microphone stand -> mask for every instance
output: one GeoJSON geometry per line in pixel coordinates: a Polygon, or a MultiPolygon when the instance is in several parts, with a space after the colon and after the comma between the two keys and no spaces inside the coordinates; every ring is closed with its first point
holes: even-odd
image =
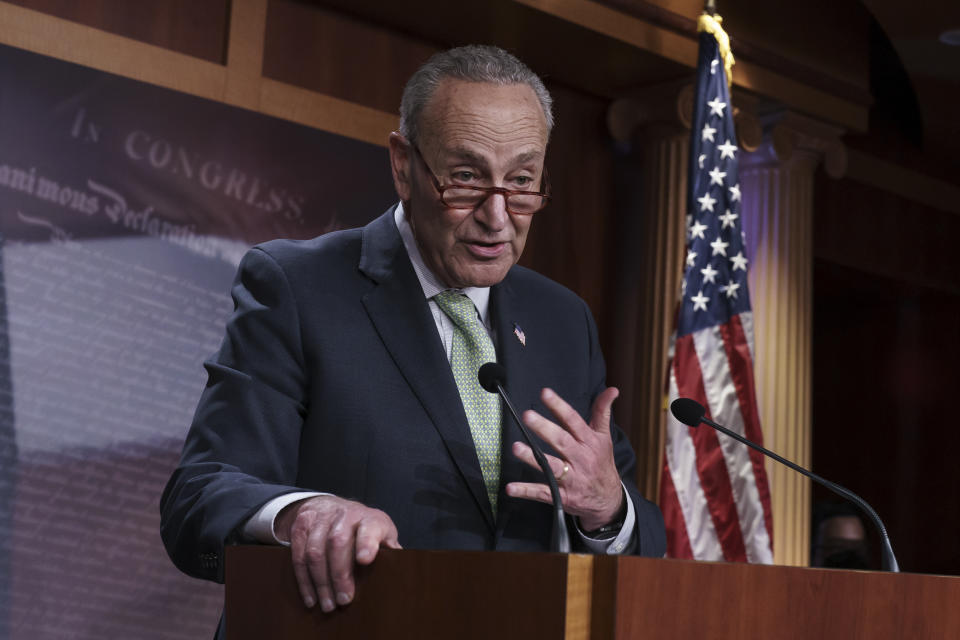
{"type": "Polygon", "coordinates": [[[569,535],[559,491],[559,487],[553,472],[539,448],[533,441],[531,436],[522,421],[502,385],[503,369],[495,363],[486,363],[480,370],[487,369],[482,373],[495,372],[488,378],[481,373],[481,385],[489,392],[494,392],[489,388],[489,384],[495,385],[496,390],[505,403],[531,449],[547,480],[552,496],[554,511],[554,519],[551,537],[551,547],[554,551],[562,553],[570,553],[571,549],[569,535]]]}
{"type": "MultiPolygon", "coordinates": [[[[857,495],[843,487],[825,479],[814,473],[805,469],[794,463],[707,418],[702,413],[698,420],[752,448],[811,479],[838,495],[852,502],[865,512],[880,532],[883,567],[886,571],[895,572],[900,572],[886,529],[878,515],[868,503],[857,495]]],[[[686,424],[690,424],[682,420],[686,424]]]]}

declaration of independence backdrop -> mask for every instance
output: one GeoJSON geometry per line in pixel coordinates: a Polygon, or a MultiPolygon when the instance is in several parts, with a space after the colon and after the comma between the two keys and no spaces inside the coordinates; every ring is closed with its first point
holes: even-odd
{"type": "Polygon", "coordinates": [[[158,498],[175,463],[205,378],[201,361],[217,349],[232,304],[228,292],[237,264],[248,246],[275,237],[310,237],[335,229],[362,225],[386,209],[395,198],[385,149],[0,45],[0,469],[0,638],[212,638],[222,595],[219,587],[181,576],[166,557],[159,539],[158,498]]]}

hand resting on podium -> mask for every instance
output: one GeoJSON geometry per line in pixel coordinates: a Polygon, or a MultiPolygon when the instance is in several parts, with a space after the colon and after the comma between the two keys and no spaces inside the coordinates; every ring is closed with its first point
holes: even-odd
{"type": "Polygon", "coordinates": [[[319,602],[322,610],[328,613],[335,608],[335,603],[342,606],[350,603],[355,595],[354,564],[368,565],[373,562],[382,543],[390,548],[399,549],[398,532],[392,519],[383,511],[367,507],[360,503],[329,495],[321,495],[293,503],[282,510],[276,519],[276,534],[279,539],[290,544],[295,575],[304,604],[309,608],[319,602]]]}

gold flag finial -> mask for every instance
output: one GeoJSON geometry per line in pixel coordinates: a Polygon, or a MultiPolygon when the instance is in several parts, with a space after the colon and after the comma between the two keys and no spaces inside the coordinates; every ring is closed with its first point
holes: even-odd
{"type": "Polygon", "coordinates": [[[728,86],[732,86],[732,68],[735,62],[730,46],[730,40],[728,35],[724,30],[722,26],[722,17],[719,15],[712,15],[705,12],[699,16],[697,27],[698,32],[706,32],[713,35],[717,41],[720,55],[724,62],[724,64],[728,86]]]}

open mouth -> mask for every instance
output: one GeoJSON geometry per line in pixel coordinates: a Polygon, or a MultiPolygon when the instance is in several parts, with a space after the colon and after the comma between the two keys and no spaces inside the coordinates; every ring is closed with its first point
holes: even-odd
{"type": "Polygon", "coordinates": [[[486,258],[499,256],[505,249],[508,243],[502,242],[491,243],[483,242],[468,242],[466,245],[471,253],[476,256],[486,258]]]}

